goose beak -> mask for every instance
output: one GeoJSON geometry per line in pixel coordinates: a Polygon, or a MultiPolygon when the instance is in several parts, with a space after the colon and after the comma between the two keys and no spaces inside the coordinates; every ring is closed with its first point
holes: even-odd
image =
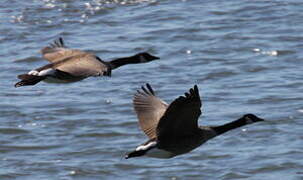
{"type": "Polygon", "coordinates": [[[265,121],[265,119],[261,118],[257,116],[256,116],[254,120],[256,122],[261,121],[265,121]]]}
{"type": "Polygon", "coordinates": [[[152,56],[155,60],[157,59],[161,59],[159,57],[153,56],[152,56]]]}
{"type": "Polygon", "coordinates": [[[259,117],[257,121],[265,121],[265,119],[260,118],[259,117]]]}

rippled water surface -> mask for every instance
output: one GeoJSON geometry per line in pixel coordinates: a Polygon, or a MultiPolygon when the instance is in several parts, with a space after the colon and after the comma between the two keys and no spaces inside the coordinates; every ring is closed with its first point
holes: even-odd
{"type": "Polygon", "coordinates": [[[303,2],[293,0],[289,1],[271,0],[198,1],[190,0],[114,0],[110,1],[100,0],[31,0],[25,1],[3,0],[0,5],[0,47],[1,51],[0,92],[0,179],[142,179],[303,179],[303,151],[302,147],[303,83],[302,73],[303,61],[303,2]],[[266,119],[266,122],[258,123],[231,131],[208,142],[190,153],[167,160],[147,158],[122,159],[125,153],[132,150],[147,139],[137,126],[137,119],[132,106],[132,98],[134,91],[147,82],[151,83],[159,96],[169,103],[195,84],[199,86],[203,102],[203,113],[199,123],[206,125],[219,125],[236,119],[246,113],[254,113],[266,119]],[[49,84],[43,83],[30,87],[13,88],[17,80],[16,75],[48,63],[39,55],[39,50],[58,37],[64,37],[67,46],[93,52],[105,60],[132,55],[144,50],[161,57],[161,60],[145,64],[124,66],[114,71],[111,78],[89,78],[80,82],[71,84],[49,84]]]}

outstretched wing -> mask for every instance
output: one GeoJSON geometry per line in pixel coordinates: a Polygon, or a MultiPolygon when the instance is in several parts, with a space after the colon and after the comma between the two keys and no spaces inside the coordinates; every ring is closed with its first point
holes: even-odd
{"type": "Polygon", "coordinates": [[[67,58],[75,56],[81,54],[86,53],[86,52],[74,49],[70,49],[66,47],[62,38],[61,37],[57,39],[52,43],[48,46],[41,49],[41,52],[44,58],[50,62],[53,63],[60,61],[67,58]]]}
{"type": "Polygon", "coordinates": [[[157,129],[157,136],[160,141],[162,137],[164,140],[168,137],[173,137],[185,135],[194,132],[198,127],[198,119],[201,114],[201,106],[202,106],[197,85],[195,85],[194,88],[191,88],[188,93],[185,93],[185,96],[181,96],[176,99],[170,104],[165,113],[160,120],[157,129]]]}
{"type": "Polygon", "coordinates": [[[81,54],[64,59],[56,63],[53,63],[53,68],[70,74],[74,76],[86,77],[93,76],[110,75],[110,69],[103,61],[93,54],[85,53],[86,54],[81,54]]]}
{"type": "Polygon", "coordinates": [[[133,99],[133,104],[139,120],[139,124],[141,128],[147,136],[151,139],[156,137],[156,128],[161,117],[162,117],[166,110],[168,105],[163,101],[159,98],[155,96],[155,94],[153,90],[149,84],[146,84],[146,87],[142,86],[142,91],[138,90],[133,99]]]}

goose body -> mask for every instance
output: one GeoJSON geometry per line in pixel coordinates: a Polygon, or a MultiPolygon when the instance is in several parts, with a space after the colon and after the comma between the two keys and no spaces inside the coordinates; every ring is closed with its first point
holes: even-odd
{"type": "Polygon", "coordinates": [[[126,159],[135,157],[144,156],[159,158],[170,158],[187,153],[198,147],[207,141],[230,130],[249,124],[264,120],[252,114],[247,114],[236,120],[220,126],[198,126],[198,119],[201,114],[201,107],[202,105],[198,89],[196,85],[187,92],[185,96],[181,96],[176,99],[169,105],[156,96],[152,88],[148,83],[146,87],[142,87],[142,90],[138,90],[133,99],[134,108],[137,114],[139,120],[139,124],[144,133],[150,138],[146,143],[139,145],[136,149],[125,156],[126,159]]]}
{"type": "Polygon", "coordinates": [[[91,53],[75,49],[70,49],[65,46],[62,37],[53,42],[50,46],[44,47],[41,51],[43,57],[51,63],[41,67],[30,71],[26,74],[18,75],[18,78],[22,80],[14,85],[17,87],[30,85],[34,85],[41,81],[52,83],[69,83],[79,81],[91,76],[111,76],[111,71],[119,67],[127,64],[131,64],[144,63],[155,60],[160,58],[153,56],[146,52],[136,54],[132,56],[120,58],[107,62],[103,61],[97,56],[91,53]]]}

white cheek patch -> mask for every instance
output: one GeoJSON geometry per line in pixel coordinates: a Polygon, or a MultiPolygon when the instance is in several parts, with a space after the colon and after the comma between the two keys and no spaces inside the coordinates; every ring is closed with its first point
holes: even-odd
{"type": "Polygon", "coordinates": [[[145,150],[156,145],[156,142],[151,142],[146,145],[141,145],[136,148],[136,151],[145,150]]]}
{"type": "Polygon", "coordinates": [[[140,62],[147,62],[147,59],[142,55],[140,55],[140,62]]]}

